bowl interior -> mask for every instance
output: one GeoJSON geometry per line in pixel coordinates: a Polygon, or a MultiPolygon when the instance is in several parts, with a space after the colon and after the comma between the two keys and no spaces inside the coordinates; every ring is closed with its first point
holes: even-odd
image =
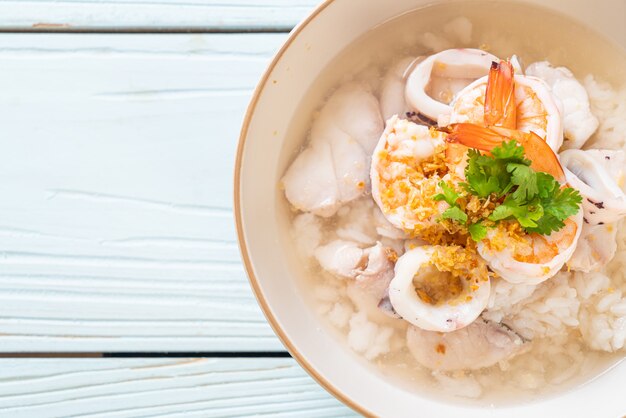
{"type": "MultiPolygon", "coordinates": [[[[361,412],[387,416],[410,416],[418,407],[424,416],[458,413],[468,417],[484,415],[484,410],[468,409],[462,405],[440,403],[390,384],[375,368],[366,366],[364,361],[349,351],[324,327],[307,302],[297,278],[305,274],[288,236],[286,219],[290,211],[278,186],[282,174],[293,156],[293,151],[302,144],[310,113],[300,111],[303,97],[312,102],[319,102],[327,92],[322,89],[312,95],[309,90],[327,65],[355,40],[372,28],[404,12],[436,2],[424,0],[398,0],[382,2],[369,2],[365,8],[360,0],[336,0],[326,2],[293,33],[259,84],[245,120],[237,156],[235,193],[237,226],[245,264],[257,297],[272,326],[294,357],[321,383],[334,394],[361,412]]],[[[619,384],[626,376],[626,363],[623,362],[591,383],[557,397],[503,411],[508,416],[520,416],[539,411],[545,414],[552,411],[579,413],[590,407],[580,395],[583,390],[587,399],[594,399],[594,405],[616,405],[611,401],[621,392],[619,384]]],[[[583,15],[587,24],[626,47],[626,29],[620,17],[626,13],[626,3],[614,5],[618,9],[602,9],[585,0],[527,0],[528,3],[539,3],[580,20],[583,15]]],[[[625,411],[606,409],[616,416],[625,411]]]]}

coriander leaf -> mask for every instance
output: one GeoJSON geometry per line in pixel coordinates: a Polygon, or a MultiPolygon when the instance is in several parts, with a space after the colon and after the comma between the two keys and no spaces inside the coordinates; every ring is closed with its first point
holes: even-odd
{"type": "Polygon", "coordinates": [[[489,217],[489,220],[494,221],[498,221],[513,217],[514,217],[514,209],[509,206],[501,205],[496,207],[489,217]]]}
{"type": "MultiPolygon", "coordinates": [[[[504,142],[492,150],[490,155],[482,155],[478,150],[470,150],[468,154],[468,164],[465,171],[467,183],[466,189],[471,193],[483,198],[487,197],[491,194],[496,194],[499,196],[503,196],[511,190],[516,184],[512,183],[512,172],[519,168],[520,172],[518,176],[522,176],[522,170],[530,165],[530,161],[526,160],[523,156],[525,150],[513,140],[508,142],[504,142]],[[516,168],[509,168],[513,165],[516,168]]],[[[518,183],[524,183],[523,178],[519,177],[518,183]]],[[[520,195],[526,193],[525,188],[519,192],[520,195]]]]}
{"type": "Polygon", "coordinates": [[[560,219],[551,214],[545,214],[536,222],[536,226],[532,227],[525,227],[526,232],[531,232],[538,233],[542,235],[549,235],[553,232],[559,231],[561,229],[565,226],[565,223],[560,219]]]}
{"type": "Polygon", "coordinates": [[[556,179],[552,175],[542,172],[537,172],[536,175],[537,184],[538,192],[539,197],[543,200],[548,199],[555,194],[558,189],[560,189],[560,185],[556,179]]]}
{"type": "Polygon", "coordinates": [[[490,177],[482,181],[477,181],[476,179],[472,179],[468,178],[468,183],[474,193],[480,197],[485,198],[494,193],[499,195],[502,189],[498,180],[496,177],[490,177]]]}
{"type": "MultiPolygon", "coordinates": [[[[524,163],[528,161],[524,157],[524,148],[520,145],[514,140],[508,141],[510,142],[503,141],[500,146],[493,148],[491,151],[492,156],[497,159],[507,159],[518,160],[519,163],[524,163]]],[[[530,165],[529,161],[526,165],[530,165]]]]}
{"type": "Polygon", "coordinates": [[[526,165],[514,163],[509,163],[507,166],[507,170],[511,175],[511,184],[517,186],[517,188],[512,194],[512,196],[516,201],[521,202],[532,200],[538,193],[537,174],[533,169],[526,165]]]}
{"type": "Polygon", "coordinates": [[[497,177],[493,175],[493,166],[495,162],[491,157],[481,155],[477,150],[468,150],[468,164],[465,170],[466,182],[464,187],[471,193],[484,198],[488,197],[491,193],[499,193],[501,190],[500,183],[497,177]]]}
{"type": "Polygon", "coordinates": [[[444,192],[433,196],[434,201],[439,201],[444,200],[451,206],[455,206],[457,201],[459,197],[459,194],[455,192],[453,188],[444,181],[437,183],[442,190],[444,192]]]}
{"type": "Polygon", "coordinates": [[[477,150],[471,149],[468,152],[468,163],[465,169],[465,175],[467,182],[467,188],[469,192],[480,195],[477,189],[483,183],[487,181],[487,177],[484,172],[481,165],[478,162],[478,158],[480,157],[480,153],[477,150]]]}
{"type": "Polygon", "coordinates": [[[466,214],[458,207],[457,206],[453,206],[444,211],[441,216],[444,219],[448,219],[457,221],[462,223],[466,223],[468,218],[466,214]]]}
{"type": "Polygon", "coordinates": [[[484,239],[487,235],[487,227],[481,223],[479,222],[469,225],[468,229],[471,237],[475,242],[479,242],[484,239]]]}
{"type": "Polygon", "coordinates": [[[579,212],[582,199],[578,191],[570,187],[561,188],[561,186],[555,178],[550,174],[538,172],[536,175],[538,190],[538,197],[544,210],[544,216],[538,220],[536,226],[525,228],[529,232],[535,232],[544,235],[549,235],[553,232],[560,230],[566,225],[563,221],[579,212]]]}
{"type": "Polygon", "coordinates": [[[557,190],[550,199],[546,199],[542,202],[545,212],[558,218],[564,220],[571,216],[576,214],[580,209],[580,205],[582,202],[582,197],[578,191],[570,187],[557,190]]]}
{"type": "Polygon", "coordinates": [[[512,197],[510,194],[501,205],[495,208],[489,218],[490,220],[495,221],[503,220],[513,218],[517,220],[523,228],[528,228],[537,227],[537,222],[544,214],[544,210],[540,203],[537,201],[521,204],[512,197]]]}

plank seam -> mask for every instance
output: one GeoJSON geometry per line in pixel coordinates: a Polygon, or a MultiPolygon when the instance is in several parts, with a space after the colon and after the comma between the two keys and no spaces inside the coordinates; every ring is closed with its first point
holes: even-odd
{"type": "Polygon", "coordinates": [[[247,28],[243,27],[223,28],[201,27],[166,27],[156,28],[150,27],[106,28],[101,28],[95,27],[91,28],[71,27],[33,27],[27,28],[13,27],[8,27],[0,28],[0,33],[5,34],[21,34],[25,33],[42,34],[265,34],[288,33],[294,28],[292,26],[284,27],[280,26],[276,27],[247,28]]]}
{"type": "Polygon", "coordinates": [[[239,352],[230,352],[217,351],[213,352],[109,352],[102,353],[96,352],[77,352],[29,353],[18,352],[14,353],[9,352],[5,353],[0,353],[0,359],[23,358],[27,359],[30,358],[69,358],[136,358],[234,358],[291,358],[291,355],[286,351],[261,351],[239,352]]]}
{"type": "Polygon", "coordinates": [[[103,357],[108,358],[175,358],[182,357],[205,358],[291,358],[291,355],[286,351],[267,352],[265,351],[262,352],[258,351],[254,352],[178,352],[174,353],[144,352],[125,352],[103,353],[103,357]]]}

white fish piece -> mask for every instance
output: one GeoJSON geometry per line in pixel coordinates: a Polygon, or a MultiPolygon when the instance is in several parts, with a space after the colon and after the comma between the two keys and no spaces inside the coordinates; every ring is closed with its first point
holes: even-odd
{"type": "Polygon", "coordinates": [[[389,284],[393,278],[394,274],[394,265],[395,253],[391,249],[384,247],[379,241],[376,245],[365,250],[367,257],[366,267],[356,270],[356,279],[357,285],[379,300],[383,299],[387,294],[389,284]]]}
{"type": "Polygon", "coordinates": [[[607,224],[615,222],[626,216],[626,196],[620,185],[624,183],[624,179],[626,167],[626,155],[625,151],[603,150],[598,149],[590,150],[578,150],[570,149],[559,154],[562,165],[570,174],[568,180],[572,187],[577,188],[583,197],[583,207],[585,223],[590,225],[607,224]]]}
{"type": "Polygon", "coordinates": [[[501,361],[507,360],[524,351],[526,343],[515,332],[500,324],[478,319],[470,325],[462,329],[446,333],[426,331],[417,327],[409,327],[407,334],[407,345],[411,353],[420,364],[427,368],[437,371],[475,370],[491,366],[501,361]]]}
{"type": "Polygon", "coordinates": [[[325,217],[332,216],[336,211],[341,201],[337,179],[334,169],[334,164],[331,145],[327,142],[314,142],[301,152],[291,165],[282,179],[286,197],[295,208],[304,212],[311,212],[317,215],[325,217]]]}
{"type": "Polygon", "coordinates": [[[367,165],[370,163],[371,153],[366,153],[363,148],[353,137],[346,134],[342,131],[338,131],[326,142],[330,144],[333,161],[333,170],[335,173],[335,179],[339,195],[340,202],[345,203],[356,199],[361,196],[369,183],[367,176],[363,177],[367,170],[367,165]]]}
{"type": "Polygon", "coordinates": [[[408,251],[399,258],[395,266],[395,275],[389,286],[389,297],[395,311],[406,321],[420,328],[428,331],[449,332],[457,330],[467,326],[473,322],[485,308],[488,302],[490,290],[490,283],[487,270],[481,263],[468,260],[468,267],[458,265],[454,268],[464,271],[463,277],[453,277],[451,273],[441,273],[431,261],[436,251],[440,251],[444,247],[436,246],[421,246],[408,251]],[[435,296],[447,292],[451,294],[442,296],[442,300],[434,300],[435,296]],[[459,291],[451,293],[447,290],[452,288],[459,291]]]}
{"type": "Polygon", "coordinates": [[[320,112],[312,127],[308,147],[299,154],[283,176],[282,181],[287,199],[296,209],[325,217],[332,216],[340,206],[359,197],[368,189],[370,160],[372,152],[384,128],[378,101],[364,84],[350,83],[338,89],[329,99],[320,112]]]}
{"type": "Polygon", "coordinates": [[[492,61],[498,61],[497,57],[484,51],[476,49],[449,49],[433,55],[420,62],[410,74],[407,79],[405,95],[407,104],[411,110],[422,114],[434,121],[450,115],[452,111],[450,104],[457,93],[475,80],[488,74],[492,61]]]}
{"type": "Polygon", "coordinates": [[[349,297],[358,308],[358,310],[366,312],[370,318],[386,322],[390,318],[399,318],[389,302],[388,293],[389,284],[393,278],[394,274],[394,264],[395,254],[390,248],[384,247],[380,242],[376,245],[367,249],[367,263],[365,267],[360,269],[355,270],[355,281],[349,284],[347,290],[349,297]]]}
{"type": "Polygon", "coordinates": [[[354,279],[359,287],[375,297],[377,301],[385,297],[391,280],[394,274],[394,268],[395,252],[391,249],[378,242],[373,246],[364,249],[354,242],[343,240],[335,240],[325,245],[318,247],[315,252],[315,256],[322,268],[331,273],[347,279],[354,279]]]}
{"type": "Polygon", "coordinates": [[[326,245],[317,248],[314,255],[323,269],[335,275],[352,281],[348,284],[348,294],[360,311],[367,312],[369,317],[376,317],[385,321],[389,316],[397,317],[392,307],[387,305],[389,284],[394,276],[394,264],[396,257],[395,251],[379,242],[369,248],[361,249],[357,243],[343,240],[335,240],[326,245]]]}
{"type": "Polygon", "coordinates": [[[315,257],[323,269],[338,276],[346,278],[354,278],[356,275],[356,270],[365,263],[365,252],[357,243],[349,241],[339,240],[335,240],[323,246],[318,247],[315,251],[315,257]]]}
{"type": "Polygon", "coordinates": [[[550,87],[553,94],[562,103],[562,115],[564,135],[566,140],[563,144],[564,149],[580,149],[599,127],[599,121],[591,112],[588,93],[583,86],[575,77],[570,70],[565,67],[554,67],[547,61],[532,63],[526,68],[526,74],[544,80],[550,87]]]}
{"type": "Polygon", "coordinates": [[[374,149],[383,130],[384,124],[379,108],[379,102],[366,85],[362,83],[349,83],[335,91],[321,110],[311,129],[311,142],[321,139],[332,140],[337,131],[342,132],[361,145],[365,153],[370,155],[374,149]]]}

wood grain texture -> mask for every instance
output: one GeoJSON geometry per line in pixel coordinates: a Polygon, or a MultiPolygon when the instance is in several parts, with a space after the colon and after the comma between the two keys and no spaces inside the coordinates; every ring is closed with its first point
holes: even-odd
{"type": "Polygon", "coordinates": [[[32,359],[12,360],[0,359],[0,417],[69,417],[86,416],[102,418],[166,417],[242,417],[246,416],[299,417],[350,417],[356,415],[320,387],[291,359],[77,359],[64,361],[32,359]]]}
{"type": "Polygon", "coordinates": [[[0,29],[9,30],[100,30],[104,29],[127,30],[165,30],[180,29],[213,30],[289,30],[307,14],[321,0],[122,0],[5,0],[0,3],[0,29]]]}
{"type": "Polygon", "coordinates": [[[251,92],[271,56],[286,36],[281,34],[132,35],[0,34],[0,179],[0,352],[92,351],[241,351],[283,350],[254,301],[240,261],[231,211],[233,160],[240,124],[251,92]]]}

